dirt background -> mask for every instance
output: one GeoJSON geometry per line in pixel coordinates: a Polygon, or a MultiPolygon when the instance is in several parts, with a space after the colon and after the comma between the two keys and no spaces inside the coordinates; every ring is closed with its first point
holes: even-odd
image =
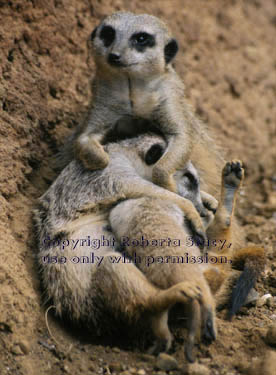
{"type": "MultiPolygon", "coordinates": [[[[241,194],[238,215],[247,237],[248,243],[263,244],[267,251],[268,262],[266,271],[259,281],[257,288],[261,296],[266,293],[276,294],[276,111],[275,107],[276,85],[276,4],[274,0],[193,0],[134,1],[116,0],[0,0],[0,241],[0,374],[98,374],[116,372],[147,374],[156,373],[154,359],[140,354],[144,351],[138,346],[124,346],[119,340],[102,345],[84,339],[81,333],[72,334],[71,330],[50,317],[49,322],[53,333],[60,343],[54,350],[46,327],[37,272],[34,265],[33,248],[34,250],[31,210],[36,200],[48,187],[55,175],[51,167],[51,159],[66,135],[83,119],[91,99],[90,82],[94,72],[93,62],[89,59],[86,41],[90,33],[101,18],[115,11],[122,10],[151,13],[167,21],[179,42],[180,51],[176,60],[176,68],[186,84],[188,100],[193,104],[198,114],[208,125],[216,141],[225,151],[227,158],[242,158],[246,167],[246,182],[241,194]]],[[[233,374],[248,373],[247,368],[263,357],[267,367],[275,354],[275,347],[267,345],[265,337],[268,327],[276,321],[275,303],[271,302],[267,306],[246,308],[230,323],[218,316],[218,340],[209,347],[201,346],[198,350],[198,359],[203,365],[200,374],[233,374]]],[[[178,338],[174,354],[181,369],[172,371],[171,374],[185,373],[186,369],[183,351],[183,339],[178,338]]]]}

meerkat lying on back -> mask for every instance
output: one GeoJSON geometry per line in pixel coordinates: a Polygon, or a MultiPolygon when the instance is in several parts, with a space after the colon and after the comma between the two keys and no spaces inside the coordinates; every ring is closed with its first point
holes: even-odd
{"type": "MultiPolygon", "coordinates": [[[[228,301],[234,281],[237,277],[237,273],[233,271],[232,266],[245,270],[240,276],[232,293],[229,314],[230,319],[244,303],[249,292],[254,285],[257,277],[264,268],[264,248],[254,247],[235,250],[235,239],[232,235],[232,223],[236,198],[244,175],[242,165],[238,160],[226,164],[222,172],[221,193],[219,205],[216,210],[216,202],[209,199],[210,215],[203,217],[206,227],[208,239],[211,245],[208,252],[208,258],[220,260],[216,263],[205,261],[195,238],[189,239],[189,229],[179,208],[173,202],[165,202],[159,199],[146,197],[137,199],[127,200],[118,204],[111,212],[109,217],[112,230],[118,240],[123,238],[124,250],[130,257],[141,258],[137,266],[147,278],[154,285],[162,289],[166,289],[180,282],[196,279],[202,291],[202,305],[196,300],[190,301],[190,316],[188,328],[188,338],[185,351],[188,360],[193,362],[194,358],[192,352],[196,336],[201,325],[203,329],[202,336],[211,341],[216,338],[215,311],[214,296],[217,305],[224,304],[228,301]],[[171,238],[178,239],[179,246],[173,248],[167,241],[158,246],[158,239],[171,238]],[[129,239],[136,239],[133,246],[131,241],[125,241],[129,239]],[[139,238],[143,238],[143,242],[136,243],[139,238]]],[[[194,203],[199,210],[203,207],[197,170],[190,164],[182,176],[175,177],[180,191],[194,203]]],[[[163,319],[168,319],[168,310],[163,319]]]]}
{"type": "MultiPolygon", "coordinates": [[[[96,65],[96,73],[93,83],[93,102],[87,126],[80,135],[81,129],[79,129],[75,147],[75,154],[89,170],[102,169],[108,165],[109,158],[101,144],[105,135],[116,122],[126,116],[144,119],[155,122],[168,143],[168,148],[153,169],[153,182],[172,191],[176,192],[176,186],[172,176],[176,169],[182,169],[189,159],[193,144],[199,136],[201,131],[199,122],[195,119],[190,108],[184,99],[184,86],[171,64],[178,50],[178,45],[165,24],[157,18],[148,14],[137,15],[127,12],[118,12],[104,19],[91,35],[93,52],[96,65]]],[[[66,150],[71,148],[71,143],[66,150]]]]}
{"type": "Polygon", "coordinates": [[[109,165],[103,170],[92,172],[83,168],[82,164],[75,160],[66,167],[43,196],[39,200],[39,204],[34,217],[37,228],[39,245],[38,258],[46,299],[51,301],[55,306],[57,315],[62,316],[67,315],[74,321],[84,323],[87,327],[92,326],[100,330],[108,325],[109,318],[122,320],[127,324],[132,324],[143,317],[151,327],[157,342],[156,346],[166,350],[171,346],[172,337],[166,321],[168,310],[176,303],[187,305],[195,299],[204,307],[205,303],[199,281],[195,279],[185,281],[165,289],[153,285],[141,271],[132,263],[115,261],[122,256],[116,249],[112,235],[106,227],[108,215],[112,205],[123,199],[139,198],[145,196],[158,198],[181,205],[184,200],[177,195],[151,183],[153,165],[165,151],[166,143],[162,138],[155,135],[144,135],[137,137],[106,145],[105,148],[110,157],[109,165]],[[93,252],[94,239],[99,239],[99,233],[106,240],[93,252]]]}

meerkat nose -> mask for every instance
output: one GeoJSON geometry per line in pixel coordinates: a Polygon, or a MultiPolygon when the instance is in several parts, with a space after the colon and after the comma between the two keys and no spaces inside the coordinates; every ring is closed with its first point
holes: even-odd
{"type": "Polygon", "coordinates": [[[114,65],[120,65],[121,61],[120,60],[121,56],[117,53],[110,53],[108,56],[108,60],[109,64],[114,65]]]}

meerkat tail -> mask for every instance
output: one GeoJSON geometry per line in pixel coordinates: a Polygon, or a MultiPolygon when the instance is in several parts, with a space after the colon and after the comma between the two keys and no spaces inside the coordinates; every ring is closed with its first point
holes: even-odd
{"type": "Polygon", "coordinates": [[[230,302],[230,306],[227,317],[230,321],[234,316],[244,304],[248,295],[250,291],[254,286],[260,274],[264,270],[265,262],[265,253],[263,248],[259,247],[250,247],[243,249],[241,249],[234,255],[232,267],[240,269],[243,265],[243,271],[237,281],[236,285],[232,291],[230,302]]]}

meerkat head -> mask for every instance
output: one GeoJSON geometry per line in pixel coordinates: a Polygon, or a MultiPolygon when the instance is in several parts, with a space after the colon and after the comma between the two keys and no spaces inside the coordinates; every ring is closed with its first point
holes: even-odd
{"type": "Polygon", "coordinates": [[[177,184],[178,194],[192,202],[199,213],[204,217],[206,213],[206,209],[202,201],[200,187],[200,180],[199,175],[196,169],[193,164],[189,161],[183,170],[179,170],[174,174],[174,178],[177,184]]]}
{"type": "Polygon", "coordinates": [[[178,45],[175,39],[172,38],[170,32],[167,27],[162,21],[155,17],[147,14],[137,15],[127,12],[119,12],[113,14],[102,21],[100,25],[95,28],[91,35],[91,38],[95,60],[98,68],[111,70],[120,74],[125,73],[125,74],[143,76],[152,76],[161,74],[165,71],[167,66],[171,63],[178,50],[178,45]]]}

